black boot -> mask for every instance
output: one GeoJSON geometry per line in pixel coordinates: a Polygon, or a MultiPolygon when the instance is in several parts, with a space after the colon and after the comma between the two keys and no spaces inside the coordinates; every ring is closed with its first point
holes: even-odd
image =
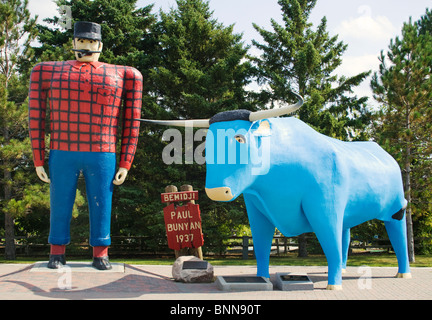
{"type": "Polygon", "coordinates": [[[65,265],[66,265],[65,255],[63,254],[59,254],[61,255],[50,255],[49,260],[47,267],[51,269],[57,269],[61,268],[65,265]]]}
{"type": "Polygon", "coordinates": [[[112,268],[111,264],[110,264],[108,256],[104,256],[106,257],[93,257],[93,261],[92,266],[99,270],[111,270],[112,268]]]}

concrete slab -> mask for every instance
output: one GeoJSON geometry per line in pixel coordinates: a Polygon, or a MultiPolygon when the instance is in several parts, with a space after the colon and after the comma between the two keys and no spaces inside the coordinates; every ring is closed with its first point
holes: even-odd
{"type": "MultiPolygon", "coordinates": [[[[123,263],[111,263],[113,269],[109,270],[99,270],[93,267],[91,262],[76,262],[73,261],[69,262],[63,267],[64,269],[74,273],[76,272],[85,273],[125,273],[125,268],[123,263]]],[[[30,272],[35,272],[56,273],[62,269],[51,269],[47,267],[48,261],[40,262],[35,263],[33,267],[30,270],[30,272]]]]}
{"type": "Polygon", "coordinates": [[[249,276],[218,276],[215,282],[220,290],[225,291],[273,291],[273,285],[269,279],[263,277],[249,276]]]}
{"type": "Polygon", "coordinates": [[[314,290],[314,285],[306,273],[295,273],[291,272],[281,273],[277,272],[275,276],[275,281],[276,287],[283,291],[306,290],[314,290]]]}
{"type": "MultiPolygon", "coordinates": [[[[276,273],[291,272],[297,274],[306,273],[314,285],[314,290],[300,290],[284,291],[277,289],[269,291],[223,291],[214,283],[191,284],[174,281],[172,277],[172,265],[124,265],[124,272],[111,273],[102,271],[88,273],[46,272],[30,272],[34,264],[0,264],[0,300],[104,300],[108,299],[119,300],[147,300],[152,308],[155,300],[161,300],[166,308],[177,307],[185,299],[185,305],[196,306],[197,301],[209,300],[209,304],[222,304],[226,301],[258,301],[264,305],[263,301],[280,302],[280,306],[284,309],[287,300],[360,300],[363,306],[363,300],[421,300],[430,301],[432,297],[432,267],[411,267],[412,279],[399,279],[394,277],[397,272],[397,267],[366,267],[348,266],[343,278],[343,291],[326,290],[328,277],[327,266],[270,266],[270,280],[276,286],[276,273]]],[[[214,266],[215,276],[256,276],[256,266],[234,266],[214,266]]],[[[269,311],[275,310],[278,305],[271,304],[259,312],[261,318],[269,311]]]]}

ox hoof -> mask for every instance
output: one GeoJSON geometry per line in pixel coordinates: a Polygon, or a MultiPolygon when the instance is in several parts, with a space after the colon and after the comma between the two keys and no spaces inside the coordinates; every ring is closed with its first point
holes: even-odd
{"type": "Polygon", "coordinates": [[[338,291],[342,290],[342,285],[327,285],[327,288],[325,289],[329,290],[333,290],[338,291]]]}
{"type": "Polygon", "coordinates": [[[397,273],[396,278],[398,278],[411,279],[412,277],[411,273],[397,273]]]}

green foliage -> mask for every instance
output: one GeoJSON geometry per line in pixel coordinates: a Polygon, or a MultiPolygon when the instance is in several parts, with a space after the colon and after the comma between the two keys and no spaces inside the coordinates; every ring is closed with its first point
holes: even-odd
{"type": "MultiPolygon", "coordinates": [[[[75,0],[71,1],[65,0],[56,0],[58,6],[69,6],[71,9],[72,19],[72,28],[67,30],[60,28],[53,28],[46,26],[38,25],[39,32],[38,39],[42,46],[35,48],[36,56],[44,61],[75,60],[74,55],[71,50],[73,37],[73,23],[77,21],[90,21],[101,24],[102,30],[104,47],[100,59],[106,63],[133,65],[137,67],[145,65],[149,58],[146,55],[146,48],[152,41],[151,35],[149,35],[148,30],[155,20],[154,15],[150,14],[152,5],[137,9],[135,7],[137,0],[115,0],[111,1],[101,0],[75,0]]],[[[60,17],[46,18],[45,21],[54,26],[59,25],[60,17]]]]}
{"type": "MultiPolygon", "coordinates": [[[[208,2],[200,0],[178,0],[176,9],[172,9],[167,13],[160,11],[160,21],[155,25],[154,33],[158,35],[158,60],[150,75],[153,86],[153,95],[158,97],[152,110],[156,112],[143,115],[153,119],[157,118],[164,119],[202,119],[209,118],[219,112],[241,108],[250,109],[251,105],[247,102],[247,94],[244,88],[249,83],[250,65],[245,59],[247,50],[241,41],[241,35],[233,34],[233,26],[226,27],[213,18],[208,2]]],[[[146,171],[147,188],[159,187],[152,197],[158,201],[157,192],[163,192],[165,185],[174,184],[178,187],[184,184],[192,185],[195,190],[201,191],[199,202],[202,214],[205,242],[216,242],[222,246],[223,239],[229,236],[238,225],[248,224],[244,208],[240,202],[229,204],[218,204],[209,200],[203,191],[205,184],[205,165],[186,164],[183,157],[183,164],[166,165],[162,163],[161,139],[164,128],[146,125],[141,127],[146,133],[144,144],[150,143],[150,149],[145,155],[151,159],[140,158],[140,170],[146,171]],[[147,185],[151,180],[152,186],[147,185]]],[[[193,147],[203,142],[198,141],[193,147]]],[[[186,138],[183,131],[182,138],[186,138]]],[[[145,145],[142,150],[147,150],[145,145]]]]}
{"type": "Polygon", "coordinates": [[[292,99],[290,91],[299,92],[305,99],[305,104],[298,112],[299,117],[319,131],[327,135],[344,140],[363,139],[367,138],[366,128],[370,118],[370,113],[366,107],[367,97],[358,98],[352,95],[352,89],[357,86],[368,76],[370,72],[364,72],[353,77],[336,77],[335,70],[342,64],[342,56],[348,46],[338,41],[338,36],[330,36],[327,30],[327,20],[324,16],[315,31],[312,24],[308,22],[312,9],[316,6],[316,0],[278,0],[281,7],[284,25],[280,25],[272,18],[271,23],[273,31],[268,31],[254,24],[254,28],[258,31],[265,43],[252,42],[262,53],[260,57],[251,58],[255,63],[257,79],[260,84],[265,84],[268,89],[260,92],[258,99],[263,103],[270,103],[273,108],[275,101],[290,103],[292,99]]]}
{"type": "Polygon", "coordinates": [[[25,84],[25,76],[18,73],[24,62],[31,58],[32,51],[29,45],[34,39],[36,34],[35,26],[36,20],[30,16],[27,6],[29,1],[12,0],[0,1],[0,141],[0,169],[3,173],[0,178],[0,185],[2,192],[0,204],[1,219],[4,226],[5,250],[5,258],[15,259],[15,246],[14,242],[15,232],[15,218],[25,214],[30,208],[30,202],[35,200],[38,190],[32,186],[27,175],[31,157],[27,126],[27,110],[24,92],[28,90],[25,84]]]}
{"type": "Polygon", "coordinates": [[[155,93],[160,96],[159,104],[170,111],[169,117],[208,118],[221,111],[243,108],[248,108],[245,100],[246,94],[244,88],[250,81],[248,75],[250,68],[249,62],[241,61],[245,58],[247,50],[241,41],[241,35],[233,34],[233,26],[226,27],[213,18],[207,2],[200,0],[185,1],[179,0],[177,9],[171,9],[169,13],[160,12],[161,20],[156,27],[156,31],[159,36],[159,58],[158,65],[152,70],[151,75],[154,85],[155,93]]]}
{"type": "MultiPolygon", "coordinates": [[[[431,13],[428,9],[425,15],[417,22],[410,21],[403,25],[401,36],[391,40],[387,53],[381,52],[379,72],[374,74],[371,83],[375,98],[382,106],[376,116],[374,134],[377,140],[387,151],[393,155],[403,169],[406,197],[409,202],[408,215],[408,231],[412,238],[414,234],[420,237],[430,236],[432,229],[432,204],[431,200],[432,186],[432,146],[430,137],[432,136],[432,110],[431,106],[432,96],[432,58],[431,13]],[[410,220],[412,214],[412,225],[410,220]]],[[[430,244],[424,245],[422,251],[431,250],[430,240],[425,240],[430,244]]]]}
{"type": "Polygon", "coordinates": [[[36,23],[36,19],[31,17],[28,8],[28,0],[5,0],[0,2],[0,52],[3,52],[0,56],[0,72],[5,76],[6,86],[10,79],[15,74],[20,63],[27,60],[31,56],[32,52],[30,46],[31,41],[35,38],[37,32],[35,28],[36,23]]]}
{"type": "Polygon", "coordinates": [[[270,107],[275,107],[276,102],[292,103],[291,91],[298,92],[304,97],[305,103],[297,112],[299,118],[307,123],[323,134],[343,140],[368,140],[371,114],[367,107],[367,98],[353,95],[353,89],[361,83],[371,72],[364,72],[352,77],[338,76],[334,73],[342,63],[342,57],[348,46],[339,40],[337,35],[331,36],[327,30],[327,20],[324,16],[316,28],[308,21],[311,13],[316,4],[317,0],[278,0],[282,12],[283,26],[271,19],[272,31],[265,30],[256,24],[253,25],[263,39],[263,44],[253,40],[254,46],[261,50],[261,57],[252,57],[258,83],[266,87],[255,98],[263,104],[270,104],[270,107]]]}

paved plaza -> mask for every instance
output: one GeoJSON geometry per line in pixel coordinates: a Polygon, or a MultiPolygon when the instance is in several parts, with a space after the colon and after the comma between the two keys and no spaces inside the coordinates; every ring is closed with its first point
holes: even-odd
{"type": "MultiPolygon", "coordinates": [[[[107,299],[189,301],[198,300],[252,300],[390,300],[432,300],[432,268],[412,268],[412,279],[396,279],[397,268],[369,267],[349,267],[343,277],[343,291],[331,291],[325,290],[327,283],[327,267],[297,266],[278,266],[270,267],[271,281],[275,285],[275,274],[281,272],[306,273],[313,284],[313,290],[282,291],[274,285],[274,290],[267,291],[224,292],[214,283],[190,284],[175,282],[172,277],[172,266],[115,264],[112,271],[98,271],[89,266],[88,262],[70,262],[69,266],[63,270],[51,270],[46,268],[43,263],[29,264],[0,264],[0,300],[40,300],[55,299],[82,300],[107,299]]],[[[256,266],[214,266],[215,276],[255,276],[256,266]]]]}

